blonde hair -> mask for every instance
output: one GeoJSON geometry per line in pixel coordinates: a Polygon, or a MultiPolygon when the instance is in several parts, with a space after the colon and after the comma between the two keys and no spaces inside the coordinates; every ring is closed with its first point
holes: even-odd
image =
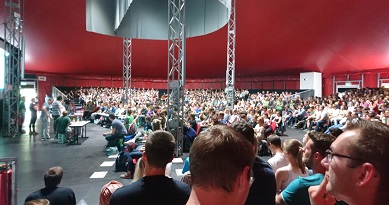
{"type": "Polygon", "coordinates": [[[143,160],[141,159],[143,158],[139,158],[136,164],[136,165],[133,177],[132,183],[138,180],[144,176],[145,168],[145,164],[143,160]]]}
{"type": "Polygon", "coordinates": [[[32,200],[25,203],[24,205],[50,205],[50,204],[49,200],[45,199],[35,199],[37,200],[32,200]]]}
{"type": "Polygon", "coordinates": [[[302,160],[303,154],[302,144],[299,140],[295,139],[288,139],[284,141],[283,145],[283,149],[295,158],[297,159],[298,165],[298,166],[303,174],[307,173],[306,172],[305,164],[302,160]]]}

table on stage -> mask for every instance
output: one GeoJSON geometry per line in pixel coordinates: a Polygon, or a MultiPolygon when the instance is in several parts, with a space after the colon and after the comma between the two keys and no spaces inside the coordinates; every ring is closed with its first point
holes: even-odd
{"type": "Polygon", "coordinates": [[[79,134],[81,138],[89,138],[86,135],[86,125],[90,122],[88,121],[79,121],[75,122],[70,122],[72,123],[68,126],[72,128],[73,141],[68,144],[72,144],[79,145],[78,140],[78,136],[79,134]]]}

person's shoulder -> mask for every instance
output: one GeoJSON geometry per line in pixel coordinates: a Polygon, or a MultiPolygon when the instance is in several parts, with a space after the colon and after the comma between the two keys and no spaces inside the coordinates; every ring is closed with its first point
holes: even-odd
{"type": "Polygon", "coordinates": [[[33,192],[26,197],[25,202],[27,202],[33,200],[42,198],[41,191],[42,190],[38,190],[38,191],[33,192]]]}
{"type": "Polygon", "coordinates": [[[65,193],[65,192],[69,193],[73,193],[74,195],[74,191],[70,188],[66,187],[57,187],[56,191],[58,192],[62,192],[65,193]]]}
{"type": "Polygon", "coordinates": [[[272,170],[272,169],[271,165],[267,162],[258,157],[256,157],[254,163],[254,167],[256,167],[258,169],[268,169],[272,170]]]}

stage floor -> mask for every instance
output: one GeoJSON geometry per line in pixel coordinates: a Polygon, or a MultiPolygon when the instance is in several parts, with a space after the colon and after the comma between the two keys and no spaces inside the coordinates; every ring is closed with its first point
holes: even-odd
{"type": "MultiPolygon", "coordinates": [[[[17,197],[18,199],[17,204],[22,204],[27,196],[31,193],[39,189],[44,187],[43,174],[49,168],[55,166],[61,166],[64,170],[64,175],[60,186],[72,188],[75,193],[77,202],[84,200],[86,204],[93,205],[99,204],[99,196],[101,187],[111,180],[115,180],[127,185],[131,183],[131,179],[121,179],[119,175],[123,173],[116,173],[114,167],[115,156],[106,157],[104,150],[106,142],[102,134],[109,129],[93,124],[89,124],[86,126],[88,138],[83,138],[79,139],[80,145],[74,145],[58,144],[57,140],[51,141],[40,141],[40,133],[37,135],[29,135],[28,130],[29,119],[26,119],[23,129],[28,132],[13,138],[4,138],[0,137],[0,158],[7,157],[17,157],[17,186],[18,190],[17,197]]],[[[181,176],[177,175],[181,170],[188,153],[184,153],[180,158],[176,158],[172,166],[172,177],[176,179],[180,180],[181,176]]],[[[295,138],[301,141],[305,132],[299,129],[288,129],[286,133],[289,136],[281,136],[282,139],[295,138]]],[[[40,123],[38,118],[36,126],[38,133],[40,123]]],[[[270,157],[262,157],[265,161],[270,157]]],[[[52,131],[50,136],[55,137],[52,131]]]]}

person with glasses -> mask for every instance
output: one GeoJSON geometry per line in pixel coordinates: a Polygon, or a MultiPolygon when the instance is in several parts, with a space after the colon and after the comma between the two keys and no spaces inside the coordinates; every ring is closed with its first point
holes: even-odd
{"type": "MultiPolygon", "coordinates": [[[[254,179],[255,179],[252,184],[248,195],[245,203],[246,205],[257,204],[264,204],[268,205],[275,204],[274,199],[276,192],[276,184],[275,175],[272,168],[269,163],[256,156],[252,166],[252,171],[254,179]]],[[[254,152],[254,156],[258,151],[258,142],[255,137],[254,130],[248,122],[241,120],[231,125],[231,128],[243,135],[250,143],[254,152]]]]}
{"type": "Polygon", "coordinates": [[[325,178],[321,185],[310,188],[310,196],[313,204],[328,204],[332,203],[331,199],[334,197],[338,200],[342,200],[350,205],[359,205],[386,204],[389,200],[388,190],[389,186],[389,165],[387,157],[389,154],[389,126],[381,123],[364,120],[359,120],[349,124],[344,132],[340,135],[326,152],[326,157],[321,161],[326,170],[325,178]]]}
{"type": "Polygon", "coordinates": [[[222,125],[215,125],[203,131],[199,135],[194,141],[189,154],[190,160],[190,166],[192,186],[192,190],[187,204],[191,205],[196,204],[229,205],[243,205],[249,192],[250,186],[253,181],[251,167],[253,163],[255,154],[254,154],[252,146],[246,138],[228,126],[222,125]]]}
{"type": "Polygon", "coordinates": [[[325,172],[325,167],[321,165],[321,161],[325,158],[327,150],[335,140],[335,136],[325,134],[312,131],[307,133],[304,137],[305,145],[303,148],[303,161],[306,165],[306,166],[312,170],[312,175],[305,177],[298,177],[287,186],[281,193],[276,196],[276,204],[281,205],[287,204],[288,205],[310,205],[310,201],[308,192],[308,188],[311,186],[319,185],[323,180],[325,172]]]}

